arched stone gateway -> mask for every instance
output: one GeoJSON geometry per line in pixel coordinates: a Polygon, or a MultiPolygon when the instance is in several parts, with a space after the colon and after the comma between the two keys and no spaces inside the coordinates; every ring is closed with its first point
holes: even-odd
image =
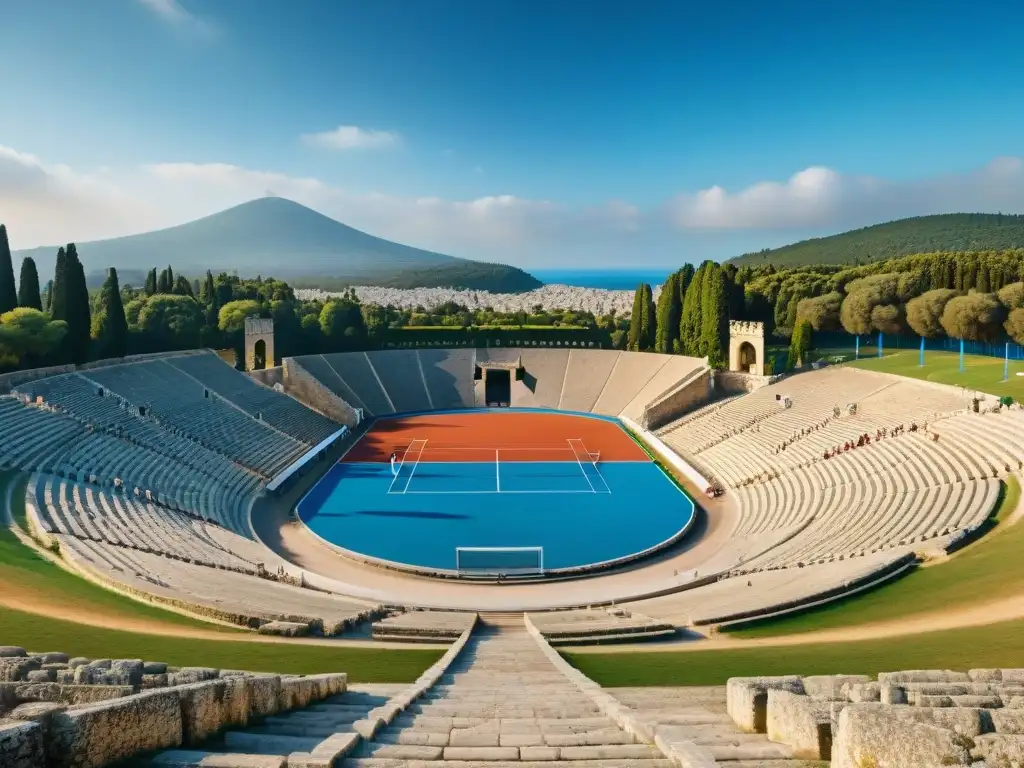
{"type": "Polygon", "coordinates": [[[248,316],[245,320],[244,335],[245,357],[245,370],[249,371],[272,367],[275,363],[274,344],[274,324],[272,319],[267,319],[248,316]],[[260,358],[261,365],[257,365],[257,358],[260,358]]]}
{"type": "Polygon", "coordinates": [[[730,321],[729,370],[764,376],[764,328],[762,322],[730,321]]]}

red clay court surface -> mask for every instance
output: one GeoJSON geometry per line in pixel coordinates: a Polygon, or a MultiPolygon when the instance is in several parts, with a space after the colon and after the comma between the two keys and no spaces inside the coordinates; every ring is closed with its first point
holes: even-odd
{"type": "Polygon", "coordinates": [[[433,462],[458,462],[494,460],[494,451],[499,449],[501,462],[565,460],[564,452],[572,452],[569,441],[582,445],[592,454],[600,454],[600,461],[650,461],[649,457],[616,422],[562,413],[510,412],[470,412],[417,415],[378,421],[344,458],[345,462],[388,462],[392,452],[402,457],[413,442],[426,442],[424,459],[433,462]]]}

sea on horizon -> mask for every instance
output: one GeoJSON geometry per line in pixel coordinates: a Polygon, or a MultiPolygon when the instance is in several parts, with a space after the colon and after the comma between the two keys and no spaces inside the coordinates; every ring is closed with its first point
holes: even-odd
{"type": "Polygon", "coordinates": [[[663,284],[667,278],[674,270],[666,268],[637,268],[628,269],[527,269],[530,273],[547,285],[562,284],[576,287],[612,290],[633,290],[641,283],[649,283],[653,287],[663,284]]]}

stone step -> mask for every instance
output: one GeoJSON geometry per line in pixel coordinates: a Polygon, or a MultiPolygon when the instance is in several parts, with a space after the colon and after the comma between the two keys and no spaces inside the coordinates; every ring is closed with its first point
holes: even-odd
{"type": "Polygon", "coordinates": [[[291,724],[260,725],[248,727],[244,733],[278,736],[317,738],[325,738],[336,733],[352,731],[351,724],[341,725],[320,725],[295,723],[291,724]]]}
{"type": "Polygon", "coordinates": [[[706,748],[714,757],[718,761],[764,760],[791,758],[793,753],[789,747],[764,740],[758,743],[749,743],[737,745],[708,745],[706,748]]]}
{"type": "Polygon", "coordinates": [[[283,754],[287,755],[293,752],[310,752],[322,739],[315,737],[302,737],[255,733],[248,731],[229,731],[224,734],[223,741],[226,748],[232,750],[245,753],[270,755],[283,754]]]}
{"type": "Polygon", "coordinates": [[[157,754],[148,761],[148,765],[170,768],[285,768],[288,759],[283,755],[262,755],[231,753],[217,753],[195,750],[169,750],[157,754]]]}
{"type": "Polygon", "coordinates": [[[366,718],[368,712],[358,713],[348,713],[341,715],[334,715],[329,713],[313,712],[306,712],[300,711],[285,715],[269,716],[263,719],[264,724],[271,725],[279,724],[283,725],[300,724],[318,725],[341,724],[350,724],[358,720],[366,718]]]}
{"type": "Polygon", "coordinates": [[[352,758],[386,759],[400,761],[454,761],[483,762],[506,761],[562,761],[571,762],[591,760],[611,760],[626,761],[631,765],[635,760],[659,760],[663,758],[662,754],[652,746],[644,744],[624,744],[585,746],[569,746],[555,747],[543,745],[518,747],[512,746],[456,746],[393,744],[375,742],[358,746],[352,758]]]}

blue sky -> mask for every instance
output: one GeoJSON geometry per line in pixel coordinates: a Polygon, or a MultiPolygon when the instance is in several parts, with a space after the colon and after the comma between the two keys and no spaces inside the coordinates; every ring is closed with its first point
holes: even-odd
{"type": "Polygon", "coordinates": [[[821,2],[641,2],[404,0],[282,2],[259,0],[41,0],[5,7],[0,60],[0,214],[16,248],[124,234],[178,223],[272,191],[377,235],[462,256],[499,259],[525,266],[665,265],[714,258],[904,216],[947,211],[1024,211],[1024,80],[1024,51],[1016,31],[1024,27],[1024,8],[1017,4],[867,1],[840,8],[821,2]]]}

